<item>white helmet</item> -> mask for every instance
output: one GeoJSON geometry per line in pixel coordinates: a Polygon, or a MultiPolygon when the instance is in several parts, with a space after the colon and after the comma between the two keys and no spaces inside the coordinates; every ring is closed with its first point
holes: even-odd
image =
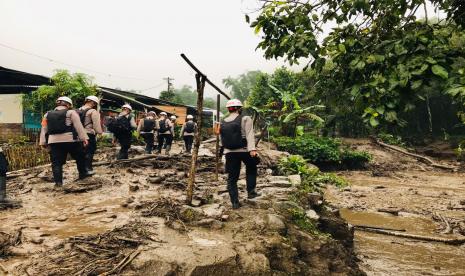
{"type": "Polygon", "coordinates": [[[152,115],[153,116],[157,114],[153,111],[150,111],[146,114],[148,115],[152,115]]]}
{"type": "Polygon", "coordinates": [[[130,110],[131,111],[132,111],[132,107],[128,104],[126,104],[122,106],[122,108],[126,108],[130,110]]]}
{"type": "Polygon", "coordinates": [[[237,99],[232,99],[228,101],[227,101],[226,105],[227,109],[229,107],[242,107],[243,105],[241,101],[237,99]]]}
{"type": "Polygon", "coordinates": [[[187,115],[186,119],[187,118],[188,119],[192,119],[195,118],[191,115],[187,115]]]}
{"type": "Polygon", "coordinates": [[[56,102],[59,103],[57,102],[61,101],[71,104],[69,105],[73,105],[72,101],[69,97],[65,96],[62,96],[58,98],[56,102]]]}
{"type": "Polygon", "coordinates": [[[173,114],[170,118],[170,119],[175,120],[178,118],[174,115],[173,114]]]}
{"type": "Polygon", "coordinates": [[[163,116],[167,116],[167,113],[166,112],[162,112],[158,115],[163,116]]]}
{"type": "Polygon", "coordinates": [[[85,101],[92,101],[96,103],[98,105],[100,101],[98,97],[91,95],[92,96],[87,96],[85,99],[85,101]]]}

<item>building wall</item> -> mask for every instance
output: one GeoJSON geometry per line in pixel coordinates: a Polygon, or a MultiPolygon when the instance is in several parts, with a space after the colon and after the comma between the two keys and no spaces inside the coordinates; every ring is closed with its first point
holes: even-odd
{"type": "Polygon", "coordinates": [[[0,141],[6,141],[15,137],[22,135],[23,111],[21,101],[21,94],[0,94],[0,141]]]}
{"type": "Polygon", "coordinates": [[[0,94],[0,124],[23,124],[23,110],[21,102],[21,94],[0,94]]]}

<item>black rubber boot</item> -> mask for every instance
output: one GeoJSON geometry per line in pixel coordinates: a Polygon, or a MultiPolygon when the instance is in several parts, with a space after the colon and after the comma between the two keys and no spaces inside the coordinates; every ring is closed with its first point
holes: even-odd
{"type": "Polygon", "coordinates": [[[262,194],[257,193],[255,189],[256,187],[256,178],[257,178],[255,174],[248,174],[250,175],[246,175],[246,183],[248,194],[248,198],[251,199],[255,198],[261,195],[262,194]]]}
{"type": "Polygon", "coordinates": [[[7,197],[6,190],[6,176],[0,176],[0,203],[5,204],[11,204],[13,205],[21,203],[19,202],[21,201],[14,200],[7,197]]]}
{"type": "Polygon", "coordinates": [[[57,187],[58,186],[62,186],[63,184],[63,171],[61,166],[52,166],[52,172],[54,181],[57,187]]]}
{"type": "Polygon", "coordinates": [[[89,154],[88,155],[87,153],[85,163],[87,172],[89,173],[87,174],[93,175],[95,174],[93,170],[93,155],[89,154]]]}

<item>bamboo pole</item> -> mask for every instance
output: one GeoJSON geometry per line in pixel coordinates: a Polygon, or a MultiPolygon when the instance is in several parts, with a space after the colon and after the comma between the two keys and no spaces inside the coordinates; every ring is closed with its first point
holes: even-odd
{"type": "MultiPolygon", "coordinates": [[[[219,149],[219,133],[218,131],[214,131],[216,132],[216,163],[215,180],[218,181],[219,179],[219,168],[220,164],[219,149]]],[[[220,119],[219,121],[220,113],[220,96],[218,93],[217,98],[217,105],[216,122],[216,126],[214,127],[219,127],[220,119]]]]}
{"type": "Polygon", "coordinates": [[[197,73],[195,77],[196,77],[197,91],[197,122],[198,128],[195,134],[194,139],[194,146],[192,154],[191,164],[190,169],[187,190],[186,204],[191,205],[193,196],[193,192],[195,181],[196,166],[201,139],[202,123],[203,103],[203,99],[204,91],[206,80],[206,76],[201,74],[197,73]]]}

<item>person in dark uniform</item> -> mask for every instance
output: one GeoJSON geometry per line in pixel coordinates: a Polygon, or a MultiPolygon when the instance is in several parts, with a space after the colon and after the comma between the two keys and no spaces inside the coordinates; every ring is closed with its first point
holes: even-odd
{"type": "Polygon", "coordinates": [[[154,143],[154,137],[155,133],[154,132],[156,128],[156,123],[157,117],[155,112],[154,111],[150,111],[145,118],[140,120],[138,126],[137,130],[138,132],[143,138],[146,144],[146,146],[145,150],[147,154],[151,154],[153,149],[154,143]]]}
{"type": "Polygon", "coordinates": [[[183,125],[181,129],[180,134],[181,138],[184,140],[186,153],[190,154],[191,152],[195,133],[197,130],[197,125],[193,120],[193,116],[188,114],[186,118],[187,120],[183,125]]]}
{"type": "Polygon", "coordinates": [[[77,167],[79,174],[79,180],[90,176],[86,169],[85,162],[85,154],[84,149],[88,144],[88,136],[82,124],[79,116],[76,111],[71,109],[72,105],[72,100],[64,96],[58,98],[56,102],[57,106],[55,109],[46,113],[42,122],[42,127],[40,137],[40,145],[43,147],[49,147],[51,159],[53,176],[56,188],[63,186],[63,167],[69,153],[76,161],[77,167]]]}
{"type": "Polygon", "coordinates": [[[219,127],[219,132],[226,159],[226,171],[228,175],[227,185],[233,209],[236,209],[240,207],[237,183],[240,175],[241,163],[244,163],[246,167],[246,183],[249,200],[261,195],[256,192],[257,166],[259,160],[255,146],[255,141],[253,125],[253,121],[250,116],[242,116],[242,104],[240,100],[236,99],[232,99],[227,102],[226,106],[229,112],[229,116],[222,121],[219,127]]]}
{"type": "Polygon", "coordinates": [[[14,200],[7,197],[6,189],[6,185],[7,175],[9,164],[7,159],[3,151],[2,147],[0,147],[0,204],[16,204],[20,203],[20,201],[14,200]]]}
{"type": "Polygon", "coordinates": [[[122,112],[118,115],[117,122],[123,126],[119,132],[115,134],[115,138],[114,142],[119,142],[121,148],[117,156],[117,159],[128,159],[128,152],[131,146],[132,142],[132,131],[137,128],[134,117],[131,113],[133,108],[128,104],[122,105],[122,112]]]}
{"type": "Polygon", "coordinates": [[[96,136],[102,134],[103,132],[100,118],[100,114],[97,110],[100,100],[95,96],[89,96],[85,98],[85,103],[78,111],[83,125],[86,131],[89,138],[89,145],[85,149],[86,168],[89,174],[94,174],[93,167],[93,157],[96,151],[97,147],[97,141],[96,136]]]}
{"type": "Polygon", "coordinates": [[[167,119],[167,113],[165,112],[161,112],[160,114],[160,118],[157,122],[158,140],[158,153],[161,154],[161,152],[164,147],[165,144],[166,146],[166,154],[169,155],[173,138],[174,130],[174,125],[168,117],[167,119]]]}

